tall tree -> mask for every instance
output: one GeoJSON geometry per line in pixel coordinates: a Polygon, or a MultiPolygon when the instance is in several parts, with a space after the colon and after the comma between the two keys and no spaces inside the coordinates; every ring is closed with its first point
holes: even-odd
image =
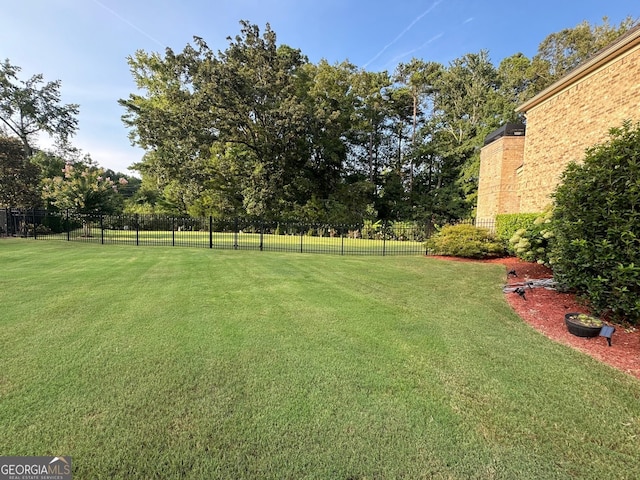
{"type": "Polygon", "coordinates": [[[156,53],[137,52],[127,60],[135,82],[144,95],[132,94],[118,102],[127,110],[121,119],[130,130],[130,140],[147,151],[142,161],[134,166],[145,176],[152,176],[160,189],[175,183],[183,193],[176,192],[179,197],[188,196],[187,191],[199,191],[204,180],[204,169],[211,145],[216,136],[210,120],[211,110],[194,89],[193,76],[202,61],[200,51],[188,44],[182,53],[176,54],[168,48],[164,57],[156,53]]]}
{"type": "Polygon", "coordinates": [[[222,144],[234,144],[246,149],[245,163],[239,166],[246,174],[242,193],[244,207],[249,214],[268,215],[277,211],[288,210],[297,203],[303,203],[308,196],[308,185],[304,180],[309,167],[310,144],[309,117],[305,104],[306,88],[300,84],[305,82],[303,67],[307,61],[300,51],[286,46],[277,46],[275,33],[267,26],[262,36],[257,26],[243,22],[241,34],[231,41],[229,48],[215,58],[210,55],[200,71],[195,84],[212,103],[218,140],[222,144]]]}
{"type": "Polygon", "coordinates": [[[523,103],[537,93],[537,87],[534,81],[530,78],[532,65],[531,60],[520,52],[509,57],[504,58],[499,65],[497,72],[498,76],[499,87],[498,91],[502,98],[504,106],[502,116],[506,122],[520,122],[524,121],[524,117],[515,112],[516,107],[523,103]]]}
{"type": "Polygon", "coordinates": [[[0,136],[0,207],[21,207],[26,208],[37,206],[40,202],[40,193],[38,189],[38,185],[40,170],[35,164],[31,163],[25,154],[22,143],[15,138],[0,136]]]}
{"type": "Polygon", "coordinates": [[[366,174],[370,183],[374,185],[379,181],[379,176],[384,165],[382,163],[384,159],[381,152],[388,115],[388,104],[385,97],[385,91],[393,84],[388,72],[376,72],[358,71],[353,77],[354,106],[355,110],[352,122],[352,130],[349,134],[352,164],[356,169],[366,174]]]}
{"type": "MultiPolygon", "coordinates": [[[[418,123],[420,118],[430,112],[432,106],[430,101],[434,92],[434,83],[442,70],[442,65],[434,62],[426,62],[414,58],[408,64],[400,63],[396,69],[395,76],[395,80],[405,86],[410,94],[412,102],[411,149],[415,150],[417,146],[418,123]]],[[[413,155],[409,155],[409,191],[411,192],[413,185],[414,171],[415,167],[413,155]]]]}
{"type": "Polygon", "coordinates": [[[332,195],[343,178],[344,168],[348,152],[347,137],[351,128],[351,124],[355,111],[355,96],[352,86],[353,76],[358,72],[354,65],[346,61],[338,64],[332,65],[322,59],[317,65],[309,64],[304,66],[307,77],[309,90],[306,96],[307,107],[311,123],[310,130],[312,141],[309,146],[311,150],[309,159],[313,174],[313,180],[316,186],[315,194],[321,199],[327,199],[332,195]]]}
{"type": "Polygon", "coordinates": [[[409,167],[405,168],[404,162],[407,146],[411,144],[413,135],[412,131],[413,105],[413,100],[411,92],[407,87],[399,86],[400,87],[389,88],[385,93],[387,113],[388,134],[390,138],[391,147],[389,167],[402,177],[405,170],[409,171],[409,167]]]}
{"type": "Polygon", "coordinates": [[[298,161],[299,137],[295,135],[300,123],[301,108],[291,97],[297,92],[293,72],[306,62],[297,50],[277,47],[275,34],[268,26],[262,37],[258,27],[242,22],[242,34],[231,40],[228,49],[216,56],[201,38],[195,38],[196,48],[189,45],[178,55],[168,49],[164,58],[158,55],[139,52],[130,61],[137,85],[147,91],[146,97],[132,95],[120,103],[128,109],[123,121],[132,129],[132,137],[135,142],[155,153],[140,165],[142,172],[150,171],[167,186],[176,179],[199,197],[212,177],[224,177],[221,171],[228,163],[218,161],[228,147],[245,150],[246,154],[235,158],[243,164],[234,166],[241,172],[244,184],[240,189],[245,208],[251,213],[264,213],[270,209],[276,210],[279,197],[289,183],[285,177],[287,163],[298,161]]]}
{"type": "Polygon", "coordinates": [[[532,60],[519,53],[503,60],[497,69],[486,51],[464,55],[447,66],[415,59],[399,66],[395,73],[362,71],[347,62],[330,66],[325,60],[312,65],[299,50],[277,43],[275,32],[242,21],[240,34],[230,39],[226,50],[214,53],[200,37],[178,54],[168,48],[164,54],[137,52],[129,61],[136,84],[144,92],[119,101],[125,108],[124,122],[131,130],[131,140],[148,150],[138,168],[147,182],[146,190],[193,214],[238,215],[301,215],[307,218],[347,218],[344,212],[358,210],[355,216],[397,219],[418,215],[422,218],[454,219],[471,214],[476,196],[480,149],[487,134],[507,121],[522,120],[514,112],[515,107],[540,91],[553,78],[583,60],[633,23],[625,20],[619,27],[583,25],[549,36],[532,60]]]}
{"type": "Polygon", "coordinates": [[[534,87],[531,91],[532,96],[547,87],[578,66],[620,36],[638,24],[638,20],[628,16],[616,26],[610,24],[608,18],[604,17],[601,25],[592,25],[585,21],[572,28],[567,28],[549,35],[539,44],[538,51],[532,59],[531,66],[528,76],[534,87]]]}
{"type": "Polygon", "coordinates": [[[196,38],[194,47],[188,45],[179,55],[168,49],[165,56],[137,52],[130,62],[136,83],[147,95],[131,95],[120,102],[127,110],[123,121],[131,128],[132,140],[149,151],[138,167],[143,174],[152,175],[165,187],[175,181],[183,191],[186,207],[195,213],[274,215],[293,211],[313,198],[327,200],[340,180],[346,154],[343,138],[351,117],[349,108],[351,65],[331,66],[322,61],[318,66],[311,65],[300,51],[277,43],[275,34],[268,25],[262,34],[257,26],[241,21],[241,34],[230,40],[227,50],[214,54],[202,39],[196,38]]]}
{"type": "Polygon", "coordinates": [[[66,144],[69,138],[75,134],[77,128],[79,108],[77,104],[62,104],[61,99],[60,88],[62,83],[58,80],[44,83],[43,74],[37,74],[26,80],[19,80],[18,75],[21,69],[13,64],[12,66],[7,58],[0,66],[0,120],[7,132],[19,138],[22,143],[25,154],[28,158],[33,154],[37,135],[42,132],[49,134],[55,141],[62,145],[66,144]]]}
{"type": "Polygon", "coordinates": [[[423,133],[430,140],[440,162],[440,170],[437,174],[445,175],[434,185],[442,187],[442,181],[450,176],[451,171],[457,171],[457,185],[464,194],[469,211],[475,203],[479,170],[479,151],[484,139],[488,133],[503,123],[503,98],[498,94],[499,79],[496,69],[490,61],[487,50],[474,54],[467,54],[453,61],[435,80],[434,114],[427,124],[423,133]]]}

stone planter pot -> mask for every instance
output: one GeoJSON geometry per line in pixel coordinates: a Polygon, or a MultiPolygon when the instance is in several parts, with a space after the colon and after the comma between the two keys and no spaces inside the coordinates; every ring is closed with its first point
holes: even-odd
{"type": "Polygon", "coordinates": [[[603,322],[596,318],[583,314],[574,312],[565,314],[565,323],[570,333],[580,337],[594,337],[599,335],[603,325],[603,322]]]}

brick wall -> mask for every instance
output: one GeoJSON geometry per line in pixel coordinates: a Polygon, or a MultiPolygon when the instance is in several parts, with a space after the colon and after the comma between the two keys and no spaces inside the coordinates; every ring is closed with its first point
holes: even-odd
{"type": "Polygon", "coordinates": [[[624,120],[640,121],[640,45],[615,59],[546,100],[527,111],[527,129],[524,153],[524,162],[521,172],[519,212],[539,212],[552,201],[550,196],[567,164],[572,160],[580,161],[584,158],[585,148],[606,141],[610,127],[620,126],[624,120]]]}
{"type": "Polygon", "coordinates": [[[517,172],[523,161],[523,155],[525,143],[525,136],[504,136],[483,147],[481,153],[477,211],[476,216],[479,221],[494,219],[497,214],[518,212],[520,205],[520,198],[518,190],[519,184],[517,172]]]}

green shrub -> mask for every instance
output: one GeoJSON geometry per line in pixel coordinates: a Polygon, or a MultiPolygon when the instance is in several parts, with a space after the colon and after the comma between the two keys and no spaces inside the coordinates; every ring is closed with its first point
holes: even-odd
{"type": "MultiPolygon", "coordinates": [[[[496,237],[508,244],[509,241],[518,230],[527,229],[533,225],[535,221],[540,215],[540,213],[517,213],[513,214],[501,214],[496,216],[496,237]]],[[[515,252],[511,251],[509,252],[513,254],[515,252]]]]}
{"type": "Polygon", "coordinates": [[[538,214],[534,221],[527,228],[521,228],[515,232],[509,240],[510,252],[514,254],[521,259],[530,262],[535,262],[550,266],[550,257],[554,239],[554,235],[551,224],[552,222],[552,211],[549,207],[543,214],[538,214]]]}
{"type": "Polygon", "coordinates": [[[592,307],[598,314],[609,314],[613,319],[620,320],[625,319],[633,323],[640,323],[640,123],[634,127],[627,121],[622,127],[610,129],[610,138],[607,142],[587,149],[584,164],[570,164],[563,174],[562,181],[555,191],[554,230],[556,237],[553,263],[555,278],[568,287],[575,289],[589,300],[592,307]]]}
{"type": "Polygon", "coordinates": [[[416,222],[408,221],[396,221],[384,223],[383,228],[384,236],[387,240],[408,241],[424,242],[428,235],[429,226],[425,224],[420,224],[416,222]]]}
{"type": "MultiPolygon", "coordinates": [[[[51,229],[47,226],[42,224],[35,225],[35,235],[47,235],[53,233],[51,229]]],[[[22,234],[29,236],[34,236],[34,224],[30,223],[26,224],[22,234]]]]}
{"type": "Polygon", "coordinates": [[[382,229],[383,225],[381,219],[374,222],[370,220],[365,220],[362,230],[362,238],[367,239],[382,239],[382,229]]]}
{"type": "Polygon", "coordinates": [[[59,215],[46,215],[42,220],[42,224],[49,228],[51,233],[61,233],[65,231],[64,221],[64,217],[59,215]]]}
{"type": "Polygon", "coordinates": [[[503,243],[496,240],[494,236],[486,229],[464,224],[448,226],[443,227],[437,234],[425,242],[426,248],[433,254],[471,258],[478,258],[497,257],[504,255],[505,251],[503,243]]]}

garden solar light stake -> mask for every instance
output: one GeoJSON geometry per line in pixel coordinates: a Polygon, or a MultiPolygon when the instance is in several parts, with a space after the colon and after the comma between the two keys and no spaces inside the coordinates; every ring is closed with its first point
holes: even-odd
{"type": "Polygon", "coordinates": [[[604,325],[601,329],[599,335],[606,338],[608,343],[608,346],[611,347],[612,336],[615,331],[615,327],[607,325],[604,325]]]}
{"type": "Polygon", "coordinates": [[[520,296],[526,301],[525,290],[524,288],[520,287],[519,287],[514,290],[514,293],[518,294],[520,296]]]}

